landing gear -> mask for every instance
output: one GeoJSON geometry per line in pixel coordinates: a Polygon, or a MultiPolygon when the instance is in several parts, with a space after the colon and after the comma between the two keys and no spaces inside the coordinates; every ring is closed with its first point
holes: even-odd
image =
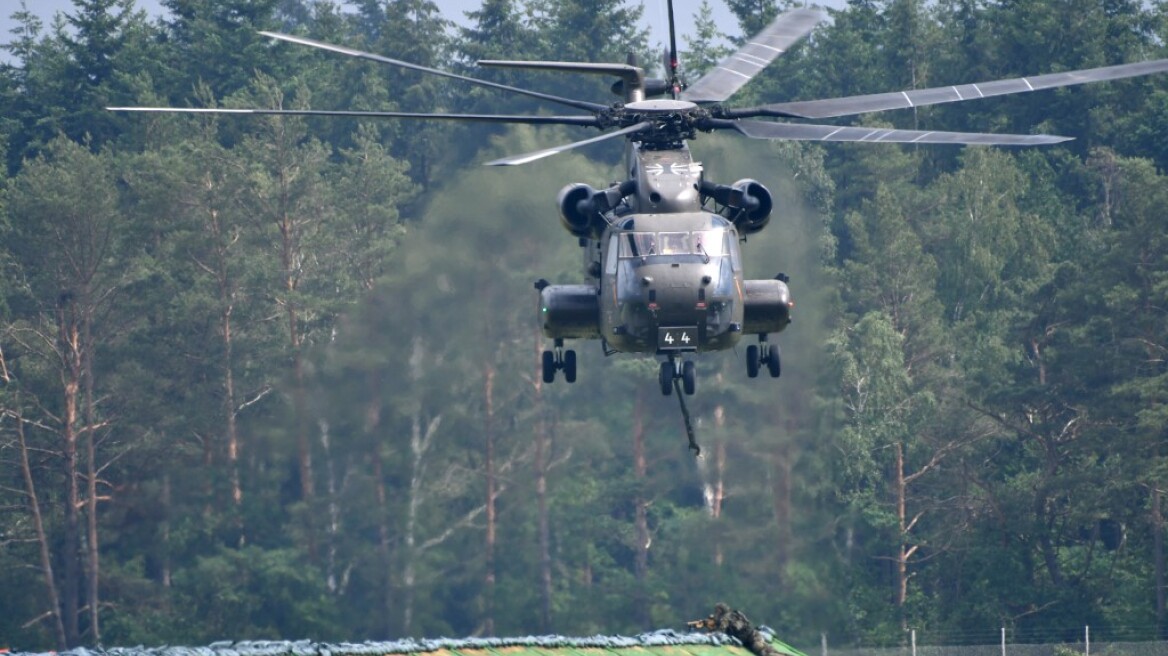
{"type": "Polygon", "coordinates": [[[544,383],[550,383],[554,381],[555,373],[557,366],[554,353],[549,350],[544,350],[542,354],[542,377],[544,383]]]}
{"type": "Polygon", "coordinates": [[[574,350],[567,350],[563,352],[563,356],[561,364],[564,374],[565,381],[570,384],[576,382],[576,354],[574,350]]]}
{"type": "Polygon", "coordinates": [[[554,350],[545,350],[542,354],[542,378],[545,383],[554,382],[556,370],[563,370],[564,378],[567,383],[574,383],[576,379],[576,354],[574,350],[564,350],[563,345],[563,338],[556,338],[554,342],[554,350]]]}
{"type": "Polygon", "coordinates": [[[772,345],[767,340],[767,334],[759,334],[759,345],[749,345],[746,350],[746,365],[748,377],[753,378],[757,377],[763,364],[765,364],[769,373],[772,378],[778,378],[781,374],[781,348],[776,344],[772,345]]]}
{"type": "Polygon", "coordinates": [[[781,350],[778,344],[773,344],[768,350],[766,360],[767,368],[772,378],[777,378],[781,376],[781,350]]]}
{"type": "Polygon", "coordinates": [[[687,395],[694,395],[696,391],[696,365],[691,361],[684,361],[671,353],[668,360],[660,363],[659,374],[659,383],[663,395],[668,396],[672,394],[675,379],[681,379],[683,392],[687,395]]]}
{"type": "Polygon", "coordinates": [[[686,395],[694,395],[696,388],[696,367],[693,361],[685,361],[682,366],[682,378],[683,388],[686,395]]]}

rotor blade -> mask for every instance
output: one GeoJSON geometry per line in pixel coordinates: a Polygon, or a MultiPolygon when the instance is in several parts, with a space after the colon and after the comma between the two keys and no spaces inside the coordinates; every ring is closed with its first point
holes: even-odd
{"type": "Polygon", "coordinates": [[[448,120],[524,124],[544,124],[573,125],[591,127],[600,125],[597,118],[592,116],[565,116],[466,114],[336,110],[299,110],[267,109],[139,107],[107,107],[109,111],[168,113],[258,115],[315,116],[330,116],[360,118],[397,118],[431,120],[448,120]]]}
{"type": "Polygon", "coordinates": [[[599,111],[607,108],[606,105],[567,98],[474,78],[390,58],[367,52],[296,36],[260,30],[260,34],[276,39],[308,46],[404,68],[459,80],[477,85],[516,93],[588,111],[599,111]]]}
{"type": "Polygon", "coordinates": [[[502,158],[488,162],[484,165],[491,166],[510,166],[528,163],[535,160],[587,145],[619,136],[633,133],[652,126],[652,122],[644,121],[628,127],[585,140],[519,155],[502,158]]]}
{"type": "Polygon", "coordinates": [[[773,22],[736,52],[724,59],[713,69],[686,89],[681,95],[681,99],[696,102],[718,102],[726,100],[792,45],[811,31],[825,16],[818,9],[800,8],[781,14],[773,22]]]}
{"type": "Polygon", "coordinates": [[[643,86],[644,72],[641,68],[626,64],[589,63],[577,62],[502,60],[477,60],[477,66],[555,71],[616,76],[628,83],[639,88],[643,86]]]}
{"type": "Polygon", "coordinates": [[[733,109],[726,111],[725,116],[743,118],[757,116],[779,115],[774,112],[788,112],[811,118],[824,118],[846,116],[885,110],[916,107],[1018,93],[1139,76],[1168,71],[1168,58],[1135,63],[971,84],[846,97],[840,98],[770,104],[755,108],[733,109]]]}
{"type": "Polygon", "coordinates": [[[759,139],[803,140],[814,141],[896,143],[912,143],[1027,146],[1051,144],[1070,140],[1070,137],[1047,135],[1028,135],[926,131],[848,126],[785,123],[764,121],[741,120],[728,122],[718,127],[734,129],[748,137],[759,139]]]}

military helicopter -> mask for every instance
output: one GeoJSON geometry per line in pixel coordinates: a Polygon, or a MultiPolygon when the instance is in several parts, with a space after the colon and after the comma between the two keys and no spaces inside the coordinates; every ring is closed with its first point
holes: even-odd
{"type": "Polygon", "coordinates": [[[786,274],[755,280],[744,278],[739,242],[767,226],[775,203],[771,194],[758,180],[744,179],[728,185],[709,181],[687,145],[698,133],[729,129],[751,139],[1024,146],[1059,143],[1070,139],[1062,136],[947,132],[845,126],[757,119],[822,119],[967,100],[1145,75],[1168,70],[1167,59],[980,83],[737,108],[721,104],[826,17],[816,8],[789,10],[693,84],[685,85],[680,78],[671,0],[668,9],[670,44],[666,78],[649,78],[631,55],[625,64],[486,60],[477,65],[612,76],[618,79],[611,89],[624,101],[608,104],[568,98],[470,77],[294,35],[260,32],[271,38],[535,98],[585,112],[577,115],[509,115],[323,110],[121,107],[110,110],[473,121],[518,124],[553,124],[600,128],[600,136],[487,162],[491,166],[519,165],[597,142],[625,137],[625,177],[600,190],[579,182],[562,188],[557,200],[562,226],[578,240],[583,252],[585,283],[554,285],[539,279],[539,320],[545,337],[553,340],[553,348],[542,352],[542,379],[551,384],[559,371],[570,384],[577,378],[576,351],[563,348],[567,339],[599,339],[607,356],[618,352],[655,354],[660,357],[659,380],[662,393],[669,396],[676,387],[691,396],[696,390],[696,368],[689,354],[730,349],[748,335],[758,339],[744,350],[747,376],[754,378],[764,367],[773,378],[781,375],[781,351],[769,338],[789,325],[793,305],[786,274]]]}

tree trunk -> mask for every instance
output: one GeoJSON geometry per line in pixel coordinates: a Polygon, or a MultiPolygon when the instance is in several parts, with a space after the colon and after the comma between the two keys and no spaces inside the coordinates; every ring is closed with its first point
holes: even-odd
{"type": "Polygon", "coordinates": [[[419,556],[417,548],[417,528],[419,512],[422,500],[422,487],[425,475],[424,459],[441,420],[441,416],[433,418],[423,430],[420,411],[415,411],[412,420],[410,442],[412,459],[411,463],[406,522],[404,534],[405,556],[402,578],[402,635],[409,635],[411,631],[416,580],[416,560],[419,556]]]}
{"type": "Polygon", "coordinates": [[[50,614],[53,620],[53,627],[57,643],[57,651],[65,651],[69,647],[65,628],[62,618],[62,606],[54,573],[48,536],[46,534],[43,517],[29,460],[23,417],[19,412],[19,398],[18,400],[18,413],[15,418],[21,458],[21,467],[39,549],[42,573],[51,610],[50,614]]]}
{"type": "MultiPolygon", "coordinates": [[[[222,359],[220,363],[223,389],[222,407],[225,436],[229,486],[236,527],[236,544],[241,547],[246,543],[246,528],[243,524],[242,503],[243,496],[240,469],[241,447],[237,426],[237,404],[235,395],[233,350],[234,346],[233,318],[234,312],[234,290],[228,262],[230,238],[225,234],[222,218],[218,209],[211,207],[206,210],[205,227],[210,232],[212,261],[204,263],[195,258],[195,264],[213,278],[218,292],[220,337],[222,342],[222,359]]],[[[209,472],[214,463],[214,446],[211,439],[206,439],[204,446],[204,464],[209,472]]],[[[211,514],[214,492],[208,481],[205,514],[211,514]]],[[[215,188],[216,183],[209,174],[204,180],[203,185],[208,190],[215,188]]]]}
{"type": "Polygon", "coordinates": [[[300,230],[290,208],[292,204],[287,162],[282,162],[279,172],[281,195],[279,202],[279,214],[276,221],[281,237],[281,271],[285,296],[283,302],[287,325],[288,345],[292,363],[293,384],[292,397],[298,460],[298,468],[301,498],[307,510],[303,515],[309,556],[315,562],[318,552],[317,537],[315,533],[314,512],[315,490],[311,446],[308,433],[304,367],[302,349],[301,311],[297,296],[299,285],[299,264],[303,253],[299,250],[300,230]]]}
{"type": "Polygon", "coordinates": [[[393,578],[391,572],[391,542],[389,520],[389,511],[383,467],[379,447],[375,444],[372,450],[373,473],[375,482],[378,510],[378,530],[379,534],[378,551],[382,564],[382,570],[385,576],[383,590],[383,597],[382,638],[387,640],[392,633],[392,621],[394,606],[393,578]]]}
{"type": "Polygon", "coordinates": [[[101,637],[99,617],[100,602],[99,587],[100,562],[99,555],[99,540],[97,518],[98,493],[97,488],[98,467],[95,440],[97,427],[93,394],[93,372],[92,307],[89,303],[88,294],[85,294],[81,330],[82,345],[81,370],[81,379],[83,390],[83,410],[85,430],[86,470],[87,481],[85,506],[86,510],[86,600],[88,609],[90,644],[101,645],[101,637]]]}
{"type": "Polygon", "coordinates": [[[647,630],[651,627],[651,616],[649,607],[648,582],[648,552],[650,544],[647,515],[648,502],[644,493],[647,471],[647,463],[645,454],[644,399],[644,390],[639,388],[636,394],[634,410],[633,443],[634,473],[636,478],[635,521],[635,578],[637,582],[636,615],[641,628],[647,630]]]}
{"type": "MultiPolygon", "coordinates": [[[[714,447],[714,480],[710,503],[710,509],[711,519],[715,522],[719,522],[725,494],[726,447],[725,432],[725,406],[719,403],[714,410],[714,414],[717,438],[714,447]]],[[[715,529],[713,539],[715,543],[714,566],[722,567],[724,560],[724,544],[722,538],[722,530],[715,529]]]]}
{"type": "Polygon", "coordinates": [[[552,577],[552,564],[550,552],[550,530],[548,513],[547,484],[547,421],[542,396],[542,378],[540,369],[542,341],[537,332],[536,347],[536,371],[534,377],[534,402],[537,419],[535,434],[534,466],[536,477],[537,513],[539,548],[540,588],[540,629],[543,634],[551,633],[552,577]]]}
{"type": "Polygon", "coordinates": [[[899,612],[902,631],[907,629],[907,617],[905,613],[905,605],[907,597],[907,583],[908,579],[907,564],[909,553],[907,542],[906,489],[904,463],[903,445],[897,441],[895,445],[895,488],[898,525],[898,547],[896,563],[896,585],[895,604],[899,612]]]}
{"type": "Polygon", "coordinates": [[[772,503],[777,535],[775,553],[775,563],[780,587],[783,583],[790,558],[791,544],[791,468],[789,444],[785,442],[776,449],[772,471],[772,503]]]}
{"type": "Polygon", "coordinates": [[[227,303],[221,315],[223,342],[223,377],[224,394],[223,407],[226,432],[228,465],[232,500],[239,532],[238,539],[238,546],[243,546],[246,541],[246,533],[242,516],[242,490],[240,468],[240,442],[237,427],[233,364],[232,306],[229,299],[223,298],[227,303]]]}
{"type": "MultiPolygon", "coordinates": [[[[289,344],[293,361],[293,411],[297,446],[299,479],[301,490],[301,498],[307,510],[303,514],[309,558],[315,561],[318,555],[318,548],[314,517],[315,488],[311,448],[306,424],[307,420],[305,386],[300,334],[298,330],[298,316],[293,302],[289,300],[288,314],[289,336],[289,344]]],[[[295,290],[289,288],[290,295],[295,290]]]]}
{"type": "Polygon", "coordinates": [[[81,571],[78,551],[80,547],[80,491],[78,487],[77,439],[78,405],[81,366],[79,329],[72,298],[63,294],[58,309],[58,348],[62,360],[61,365],[63,412],[61,419],[62,459],[65,489],[65,511],[61,559],[63,563],[62,612],[66,641],[70,647],[80,644],[80,635],[78,621],[81,571]]]}
{"type": "Polygon", "coordinates": [[[495,499],[496,495],[494,425],[493,387],[495,374],[493,366],[488,364],[484,375],[485,419],[484,434],[485,438],[486,504],[485,569],[484,589],[485,613],[483,628],[485,635],[493,636],[495,631],[494,624],[495,581],[496,513],[495,499]]]}
{"type": "Polygon", "coordinates": [[[381,399],[381,376],[371,372],[369,385],[371,402],[366,411],[364,429],[370,445],[370,460],[372,464],[377,508],[378,543],[377,547],[378,555],[381,561],[381,570],[384,575],[382,597],[381,638],[387,639],[391,636],[395,606],[394,581],[392,563],[390,512],[380,441],[376,437],[381,421],[382,404],[381,399]]]}
{"type": "Polygon", "coordinates": [[[905,546],[904,541],[907,536],[904,535],[905,524],[908,520],[905,515],[904,488],[904,447],[900,442],[896,442],[896,505],[897,539],[896,566],[896,606],[901,612],[902,629],[904,622],[904,602],[909,592],[909,567],[904,558],[905,546]]]}
{"type": "Polygon", "coordinates": [[[325,463],[327,482],[328,505],[327,552],[325,566],[327,588],[331,594],[337,595],[344,583],[337,578],[337,556],[340,527],[340,513],[335,462],[332,458],[329,425],[326,420],[322,419],[318,422],[320,434],[320,440],[325,463]]]}
{"type": "Polygon", "coordinates": [[[550,543],[550,526],[548,510],[547,473],[548,443],[546,421],[541,416],[536,431],[535,458],[538,525],[541,606],[540,623],[541,633],[548,634],[552,629],[552,616],[551,612],[553,591],[552,566],[550,543]]]}
{"type": "Polygon", "coordinates": [[[402,577],[402,635],[409,635],[412,627],[413,599],[416,573],[415,565],[416,551],[416,526],[420,502],[422,475],[420,470],[422,457],[420,416],[415,411],[411,427],[411,450],[413,457],[411,469],[406,521],[404,534],[405,556],[402,577]]]}
{"type": "Polygon", "coordinates": [[[1161,493],[1157,485],[1153,484],[1151,491],[1151,520],[1153,532],[1153,557],[1155,577],[1156,621],[1156,639],[1162,639],[1165,635],[1164,627],[1165,611],[1165,575],[1163,542],[1164,522],[1161,505],[1161,493]]]}
{"type": "Polygon", "coordinates": [[[161,537],[163,548],[163,553],[160,558],[161,564],[160,580],[163,588],[170,588],[172,583],[171,542],[171,524],[170,519],[173,511],[172,504],[172,491],[170,474],[168,470],[162,474],[162,496],[161,500],[164,515],[161,524],[161,537]]]}

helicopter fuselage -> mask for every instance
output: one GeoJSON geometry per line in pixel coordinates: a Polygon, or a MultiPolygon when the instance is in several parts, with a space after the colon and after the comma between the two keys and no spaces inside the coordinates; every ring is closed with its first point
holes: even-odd
{"type": "Polygon", "coordinates": [[[716,214],[699,213],[633,216],[603,236],[600,274],[587,284],[540,285],[540,321],[544,336],[554,339],[603,339],[611,350],[630,353],[664,353],[716,351],[734,347],[743,335],[762,335],[781,332],[790,321],[791,295],[784,279],[745,280],[735,227],[716,214]]]}
{"type": "Polygon", "coordinates": [[[599,289],[599,319],[601,335],[612,348],[624,352],[657,353],[720,350],[733,347],[742,335],[744,306],[742,268],[736,233],[731,223],[716,215],[700,212],[675,214],[644,214],[631,216],[604,235],[604,258],[599,289]]]}
{"type": "MultiPolygon", "coordinates": [[[[769,334],[781,332],[790,322],[791,296],[783,274],[768,280],[745,280],[739,243],[744,235],[759,231],[768,221],[772,203],[769,192],[754,180],[742,180],[731,186],[714,185],[703,180],[703,170],[686,145],[631,143],[628,155],[628,179],[600,191],[583,184],[567,185],[558,196],[563,227],[578,238],[584,254],[585,284],[553,285],[539,280],[541,327],[544,335],[555,340],[556,350],[545,353],[544,378],[550,380],[559,369],[570,382],[575,376],[575,352],[562,350],[565,339],[601,339],[606,353],[624,352],[666,355],[671,368],[663,366],[662,389],[667,391],[685,353],[728,350],[746,335],[758,335],[757,360],[765,361],[770,347],[764,344],[769,334]],[[717,212],[705,207],[712,200],[717,212]]],[[[671,104],[659,102],[651,106],[665,113],[675,108],[671,104]]],[[[778,371],[777,351],[773,371],[778,371]]]]}
{"type": "Polygon", "coordinates": [[[790,293],[784,279],[744,280],[738,233],[733,224],[715,213],[699,212],[630,215],[604,232],[598,241],[589,240],[584,249],[597,254],[587,268],[593,279],[585,284],[545,285],[540,288],[540,317],[544,336],[554,339],[603,339],[610,350],[631,353],[667,353],[718,351],[734,347],[744,334],[780,333],[790,321],[790,293]]]}

